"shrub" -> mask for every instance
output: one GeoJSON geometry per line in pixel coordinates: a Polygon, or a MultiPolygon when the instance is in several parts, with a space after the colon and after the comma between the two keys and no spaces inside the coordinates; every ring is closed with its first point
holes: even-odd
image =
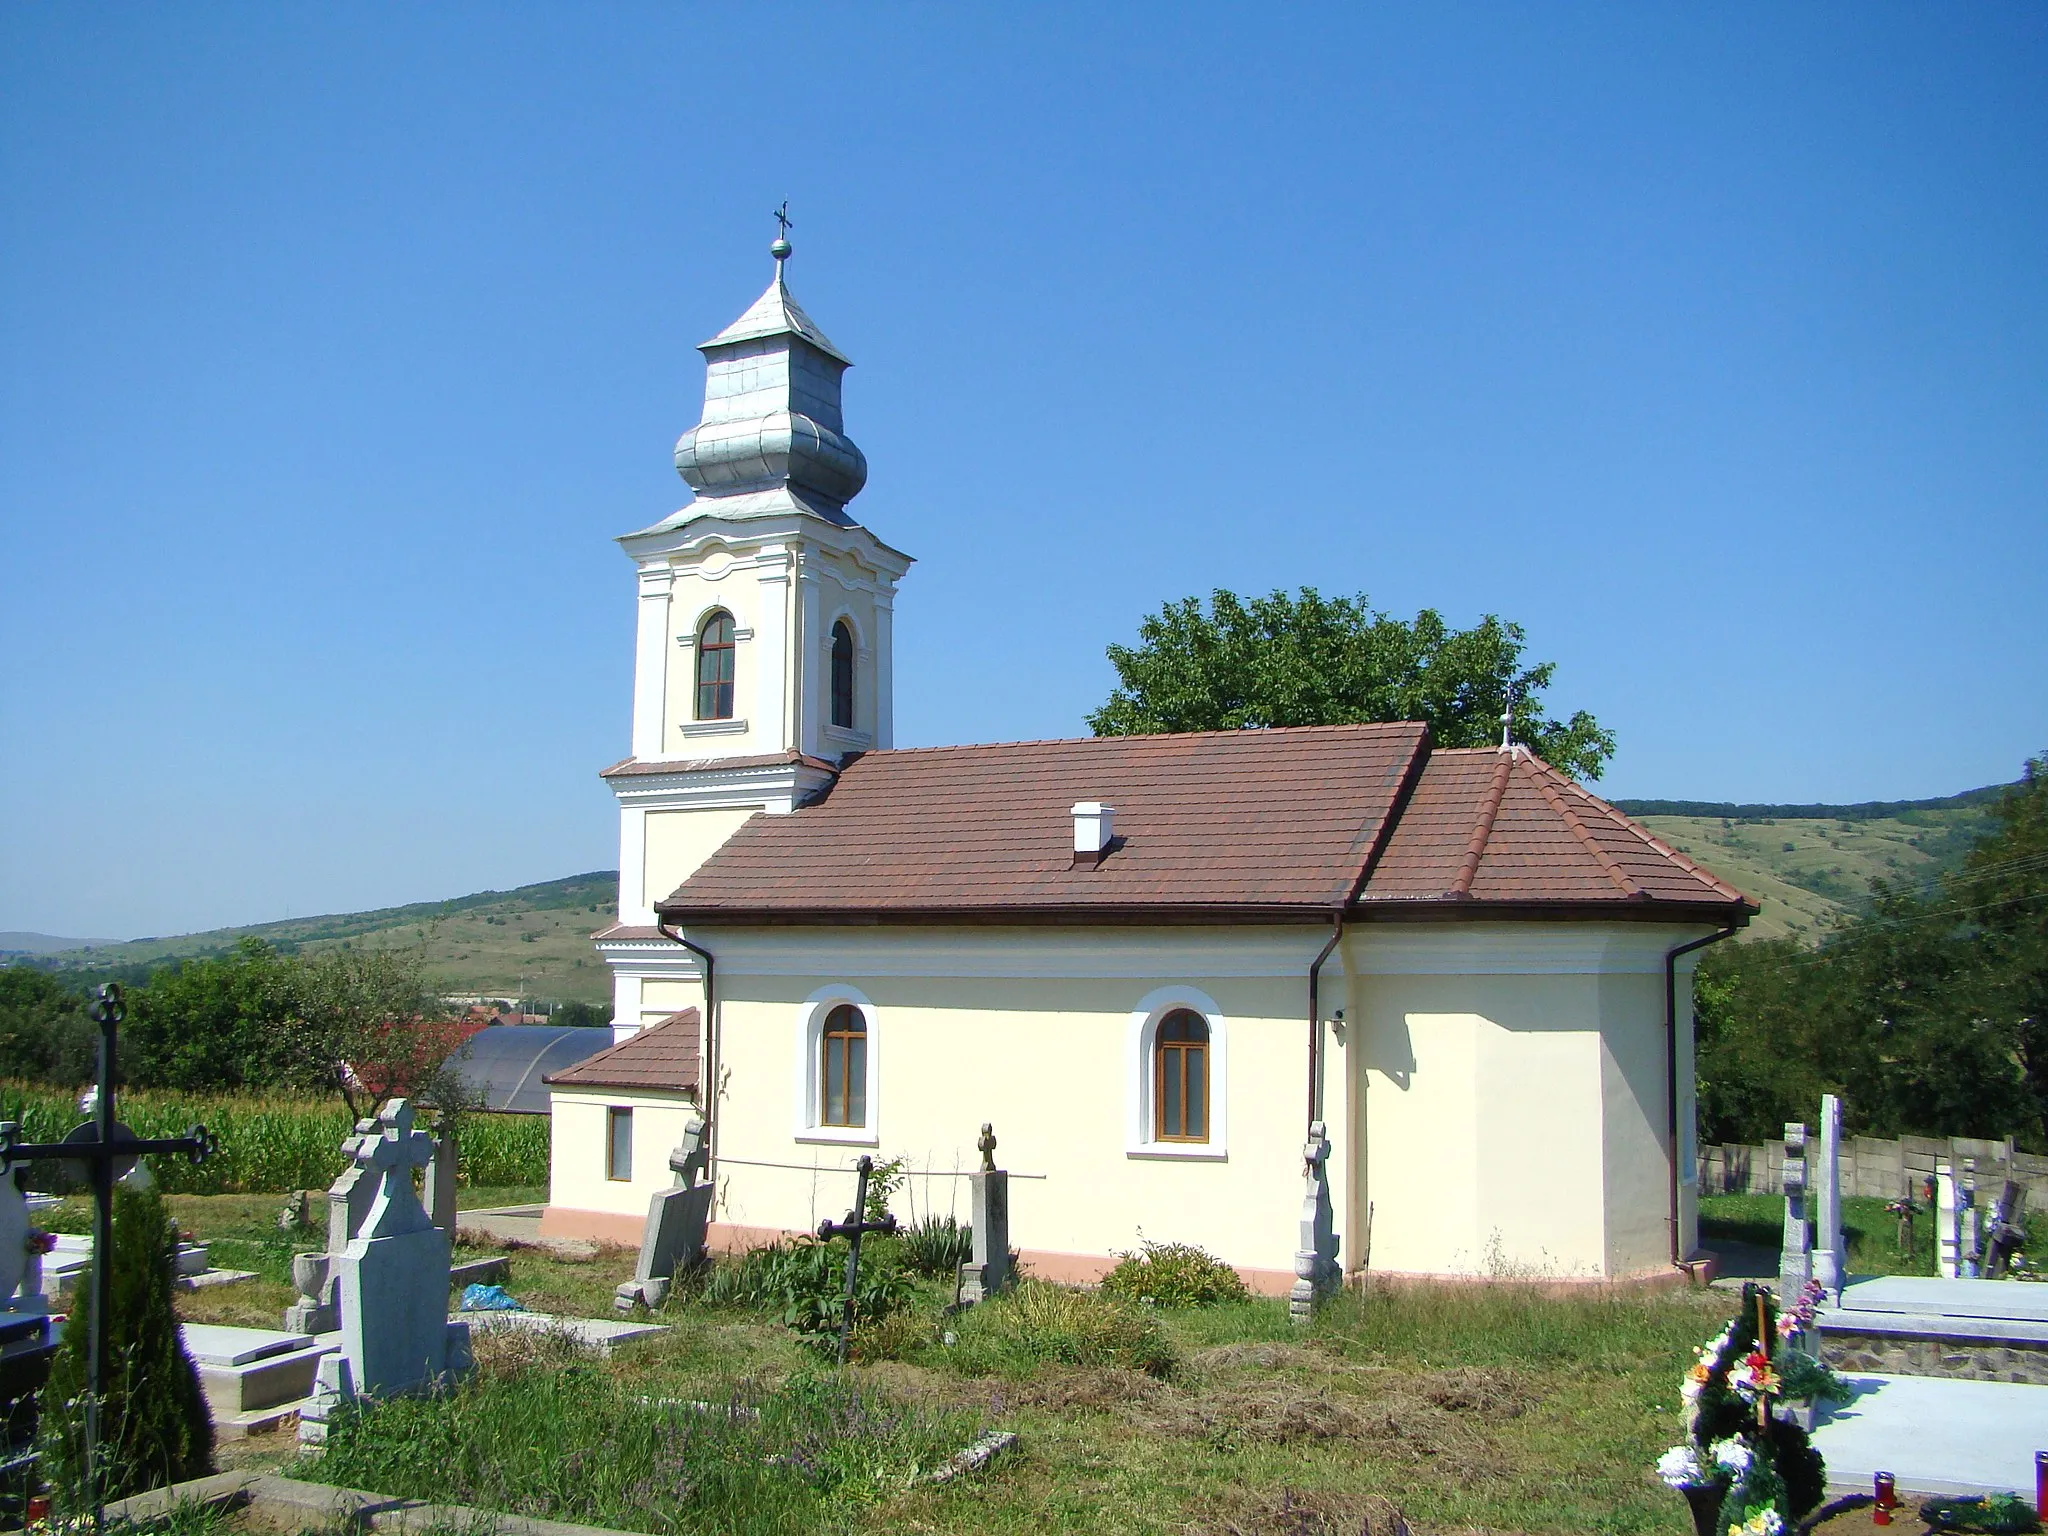
{"type": "Polygon", "coordinates": [[[898,1249],[905,1267],[925,1278],[952,1281],[961,1265],[967,1263],[972,1255],[972,1231],[950,1215],[928,1215],[898,1233],[898,1249]]]}
{"type": "Polygon", "coordinates": [[[1195,1245],[1144,1241],[1139,1251],[1119,1253],[1120,1263],[1101,1281],[1101,1289],[1112,1296],[1168,1307],[1204,1306],[1219,1302],[1247,1300],[1249,1292],[1233,1268],[1195,1245]]]}
{"type": "Polygon", "coordinates": [[[1176,1354],[1160,1323],[1147,1309],[1106,1294],[1081,1292],[1026,1278],[1012,1291],[960,1313],[956,1325],[957,1343],[945,1351],[943,1360],[968,1374],[1025,1374],[1044,1362],[1083,1367],[1122,1367],[1164,1377],[1173,1369],[1176,1354]]]}
{"type": "MultiPolygon", "coordinates": [[[[173,1304],[177,1230],[155,1190],[115,1190],[111,1308],[102,1345],[107,1363],[107,1394],[100,1417],[101,1495],[108,1501],[212,1473],[212,1424],[196,1370],[183,1348],[173,1304]]],[[[44,1392],[44,1458],[59,1499],[77,1509],[89,1506],[84,1439],[89,1334],[95,1284],[89,1267],[77,1281],[77,1301],[44,1392]]]]}
{"type": "MultiPolygon", "coordinates": [[[[843,1314],[845,1271],[849,1245],[841,1240],[823,1244],[811,1238],[751,1250],[736,1263],[715,1264],[694,1289],[695,1297],[710,1304],[772,1307],[786,1326],[812,1339],[836,1338],[843,1314]]],[[[855,1328],[878,1324],[910,1298],[910,1280],[890,1261],[886,1250],[875,1251],[864,1245],[855,1298],[855,1328]]]]}

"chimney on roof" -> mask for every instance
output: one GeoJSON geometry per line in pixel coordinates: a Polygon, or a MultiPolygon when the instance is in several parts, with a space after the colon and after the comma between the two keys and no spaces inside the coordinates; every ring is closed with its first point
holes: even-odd
{"type": "Polygon", "coordinates": [[[1071,867],[1098,865],[1109,855],[1114,838],[1113,831],[1114,806],[1099,802],[1080,802],[1072,806],[1073,828],[1073,850],[1071,867]]]}

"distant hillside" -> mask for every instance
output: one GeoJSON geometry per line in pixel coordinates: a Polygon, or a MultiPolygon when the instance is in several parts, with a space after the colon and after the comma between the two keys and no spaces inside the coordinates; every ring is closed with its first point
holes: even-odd
{"type": "Polygon", "coordinates": [[[93,945],[34,957],[37,965],[82,978],[112,975],[133,977],[173,960],[223,954],[244,938],[258,938],[287,953],[353,944],[423,944],[430,976],[450,991],[562,1001],[604,1002],[612,996],[609,975],[589,943],[589,934],[609,921],[616,907],[617,873],[593,872],[505,891],[487,891],[445,901],[288,920],[186,935],[93,945]]]}
{"type": "Polygon", "coordinates": [[[1872,879],[1922,885],[1959,866],[1969,847],[1991,826],[1987,807],[2006,791],[2001,784],[1937,799],[1833,805],[1779,805],[1620,799],[1615,806],[1761,903],[1763,910],[1746,931],[1746,937],[1800,936],[1813,939],[1865,901],[1872,879]]]}
{"type": "MultiPolygon", "coordinates": [[[[84,979],[112,974],[135,977],[172,960],[223,953],[247,936],[289,952],[350,944],[422,944],[430,975],[449,992],[599,1003],[610,998],[610,977],[587,940],[615,911],[617,874],[599,871],[519,888],[370,911],[294,919],[182,936],[36,950],[30,962],[84,979]]],[[[1987,808],[2006,787],[1991,786],[1939,799],[1842,805],[1771,805],[1657,800],[1617,800],[1617,807],[1763,904],[1763,913],[1746,932],[1751,938],[1791,933],[1813,938],[1865,899],[1872,878],[1924,883],[1955,867],[1989,823],[1987,808]]],[[[0,963],[12,941],[47,939],[37,934],[0,934],[0,963]]],[[[76,943],[48,938],[48,947],[76,943]]]]}
{"type": "Polygon", "coordinates": [[[55,936],[34,932],[14,931],[0,931],[0,960],[17,956],[32,955],[73,949],[105,941],[55,936]]]}

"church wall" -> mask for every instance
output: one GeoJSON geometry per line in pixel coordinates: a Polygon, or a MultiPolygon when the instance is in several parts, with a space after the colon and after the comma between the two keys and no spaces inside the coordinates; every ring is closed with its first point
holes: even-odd
{"type": "Polygon", "coordinates": [[[1384,1271],[1505,1277],[1618,1278],[1658,1270],[1668,1262],[1666,1168],[1662,1143],[1663,1087],[1661,976],[1594,972],[1577,974],[1370,975],[1361,982],[1354,1080],[1361,1092],[1366,1192],[1372,1203],[1371,1267],[1384,1271]]]}
{"type": "Polygon", "coordinates": [[[757,569],[718,550],[676,568],[669,606],[669,628],[673,653],[667,670],[662,756],[736,756],[774,752],[786,746],[780,704],[784,691],[779,675],[762,687],[764,662],[780,672],[776,648],[762,645],[763,634],[780,634],[787,626],[780,604],[787,587],[763,582],[757,569]],[[700,722],[694,717],[697,670],[696,636],[708,614],[721,608],[730,613],[740,634],[734,653],[734,722],[700,722]]]}
{"type": "MultiPolygon", "coordinates": [[[[1269,1289],[1285,1289],[1291,1273],[1302,1187],[1299,1162],[1305,1086],[1305,970],[1316,945],[1296,930],[1258,936],[1247,948],[1271,974],[1230,976],[1180,970],[1094,978],[882,975],[858,967],[799,975],[748,975],[726,956],[720,958],[721,1065],[730,1075],[719,1134],[721,1222],[743,1228],[803,1230],[843,1213],[852,1198],[852,1164],[861,1152],[906,1157],[915,1172],[897,1212],[966,1212],[966,1181],[942,1176],[976,1167],[975,1139],[984,1120],[996,1127],[1000,1165],[1011,1170],[1012,1240],[1043,1274],[1091,1279],[1142,1237],[1198,1243],[1254,1274],[1269,1289]],[[1221,1155],[1190,1157],[1132,1148],[1133,1015],[1147,997],[1166,985],[1190,988],[1214,1003],[1225,1033],[1221,1155]],[[799,1126],[806,1005],[821,989],[844,986],[872,1005],[877,1088],[865,1143],[836,1142],[799,1126]]],[[[1061,960],[1059,939],[1038,935],[1013,941],[1011,967],[1031,950],[1050,968],[1061,960]]],[[[1210,934],[1210,969],[1235,938],[1210,934]]],[[[1132,942],[1125,959],[1142,962],[1142,941],[1132,942]]],[[[1177,938],[1184,960],[1199,947],[1177,938]]],[[[1097,938],[1097,957],[1116,946],[1097,938]]]]}
{"type": "Polygon", "coordinates": [[[601,1223],[570,1221],[576,1235],[606,1236],[637,1243],[651,1195],[672,1185],[668,1156],[680,1142],[694,1107],[687,1095],[627,1090],[591,1089],[556,1089],[552,1091],[549,1209],[616,1217],[621,1225],[607,1230],[601,1223]],[[632,1179],[624,1182],[607,1177],[608,1110],[613,1107],[633,1109],[632,1179]]]}
{"type": "Polygon", "coordinates": [[[648,910],[671,893],[729,839],[739,827],[759,811],[754,807],[702,808],[648,811],[644,815],[644,899],[648,910]]]}

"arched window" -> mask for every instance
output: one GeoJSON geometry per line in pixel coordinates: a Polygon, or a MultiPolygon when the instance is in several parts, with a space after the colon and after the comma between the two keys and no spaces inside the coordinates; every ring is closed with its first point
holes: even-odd
{"type": "Polygon", "coordinates": [[[851,629],[846,620],[840,619],[833,624],[830,659],[831,697],[831,725],[850,730],[854,725],[855,645],[851,629]]]}
{"type": "Polygon", "coordinates": [[[1206,1142],[1209,1138],[1209,1029],[1205,1019],[1190,1009],[1176,1009],[1159,1021],[1154,1040],[1154,1139],[1163,1142],[1206,1142]]]}
{"type": "Polygon", "coordinates": [[[725,720],[734,717],[734,679],[735,645],[734,623],[730,614],[718,610],[707,617],[699,631],[697,649],[697,669],[696,718],[700,720],[725,720]]]}
{"type": "Polygon", "coordinates": [[[821,1054],[819,1080],[821,1091],[819,1123],[824,1126],[861,1127],[866,1125],[867,1043],[866,1023],[860,1011],[851,1004],[840,1004],[829,1012],[820,1035],[821,1054]]]}

